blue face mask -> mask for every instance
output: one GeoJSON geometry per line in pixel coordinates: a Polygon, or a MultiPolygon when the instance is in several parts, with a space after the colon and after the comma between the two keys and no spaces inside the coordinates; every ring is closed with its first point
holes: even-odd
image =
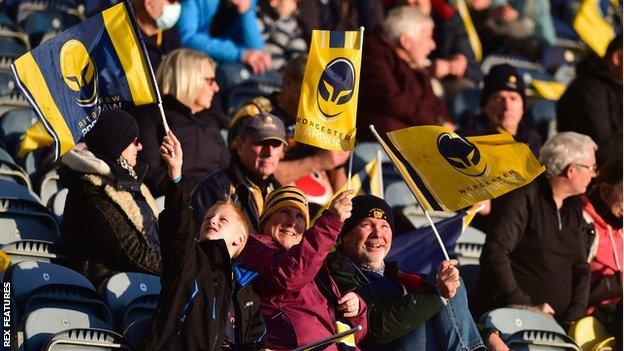
{"type": "Polygon", "coordinates": [[[178,20],[180,16],[181,10],[181,4],[178,2],[173,3],[165,2],[165,4],[162,11],[161,16],[156,19],[156,23],[157,27],[163,30],[166,30],[171,28],[175,25],[178,20]]]}

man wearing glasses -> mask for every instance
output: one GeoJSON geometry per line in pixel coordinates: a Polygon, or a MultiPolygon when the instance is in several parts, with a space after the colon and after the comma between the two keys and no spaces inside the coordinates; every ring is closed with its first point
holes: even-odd
{"type": "Polygon", "coordinates": [[[595,144],[590,137],[572,132],[556,134],[540,150],[540,162],[546,166],[546,174],[536,178],[533,182],[494,201],[491,220],[480,260],[481,270],[476,294],[478,314],[509,305],[523,305],[551,315],[566,329],[570,324],[584,315],[587,305],[590,283],[589,267],[587,263],[588,243],[592,234],[591,228],[586,225],[582,215],[582,202],[578,195],[585,193],[587,187],[596,174],[595,144]]]}

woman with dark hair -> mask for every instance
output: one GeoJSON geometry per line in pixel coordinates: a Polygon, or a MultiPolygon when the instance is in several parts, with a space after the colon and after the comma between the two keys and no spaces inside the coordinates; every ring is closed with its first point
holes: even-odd
{"type": "Polygon", "coordinates": [[[96,285],[117,272],[129,271],[150,273],[159,275],[161,271],[161,259],[157,231],[157,206],[150,192],[142,182],[146,167],[137,164],[137,155],[143,148],[138,139],[139,130],[134,117],[121,110],[102,112],[93,128],[84,139],[84,144],[79,144],[62,157],[62,163],[70,169],[72,175],[65,206],[62,228],[62,237],[66,245],[72,250],[73,268],[83,274],[96,285]]]}

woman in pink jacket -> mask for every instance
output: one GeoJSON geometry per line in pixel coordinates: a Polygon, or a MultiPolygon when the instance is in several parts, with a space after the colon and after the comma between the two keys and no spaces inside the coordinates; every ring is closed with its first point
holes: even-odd
{"type": "Polygon", "coordinates": [[[295,186],[287,186],[275,190],[267,196],[259,222],[261,233],[250,237],[241,255],[243,265],[260,273],[253,285],[261,300],[261,308],[268,332],[267,347],[273,350],[290,350],[319,340],[339,332],[337,323],[347,324],[346,329],[360,325],[364,328],[355,334],[355,340],[329,346],[327,350],[357,349],[353,341],[359,342],[365,334],[367,326],[366,315],[366,306],[363,300],[353,292],[341,292],[331,277],[325,263],[325,258],[333,246],[342,228],[344,220],[350,216],[352,206],[349,197],[353,191],[343,192],[336,197],[312,227],[308,228],[309,219],[307,197],[295,186]]]}
{"type": "Polygon", "coordinates": [[[623,203],[622,194],[622,158],[605,164],[600,170],[588,195],[584,200],[584,215],[588,222],[593,222],[596,231],[596,235],[590,251],[591,285],[589,304],[589,313],[593,314],[595,309],[599,308],[602,314],[611,312],[622,297],[622,207],[623,203]]]}

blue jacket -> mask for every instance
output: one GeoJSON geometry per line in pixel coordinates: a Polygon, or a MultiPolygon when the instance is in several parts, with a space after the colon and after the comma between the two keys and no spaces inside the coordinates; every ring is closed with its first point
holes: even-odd
{"type": "Polygon", "coordinates": [[[256,6],[257,0],[251,0],[250,9],[241,15],[236,12],[228,28],[218,28],[223,33],[216,37],[210,31],[212,23],[219,9],[220,1],[228,0],[185,0],[181,2],[182,9],[180,18],[177,23],[177,28],[179,32],[182,45],[203,52],[218,62],[241,62],[243,49],[263,49],[264,43],[256,21],[256,6]]]}

